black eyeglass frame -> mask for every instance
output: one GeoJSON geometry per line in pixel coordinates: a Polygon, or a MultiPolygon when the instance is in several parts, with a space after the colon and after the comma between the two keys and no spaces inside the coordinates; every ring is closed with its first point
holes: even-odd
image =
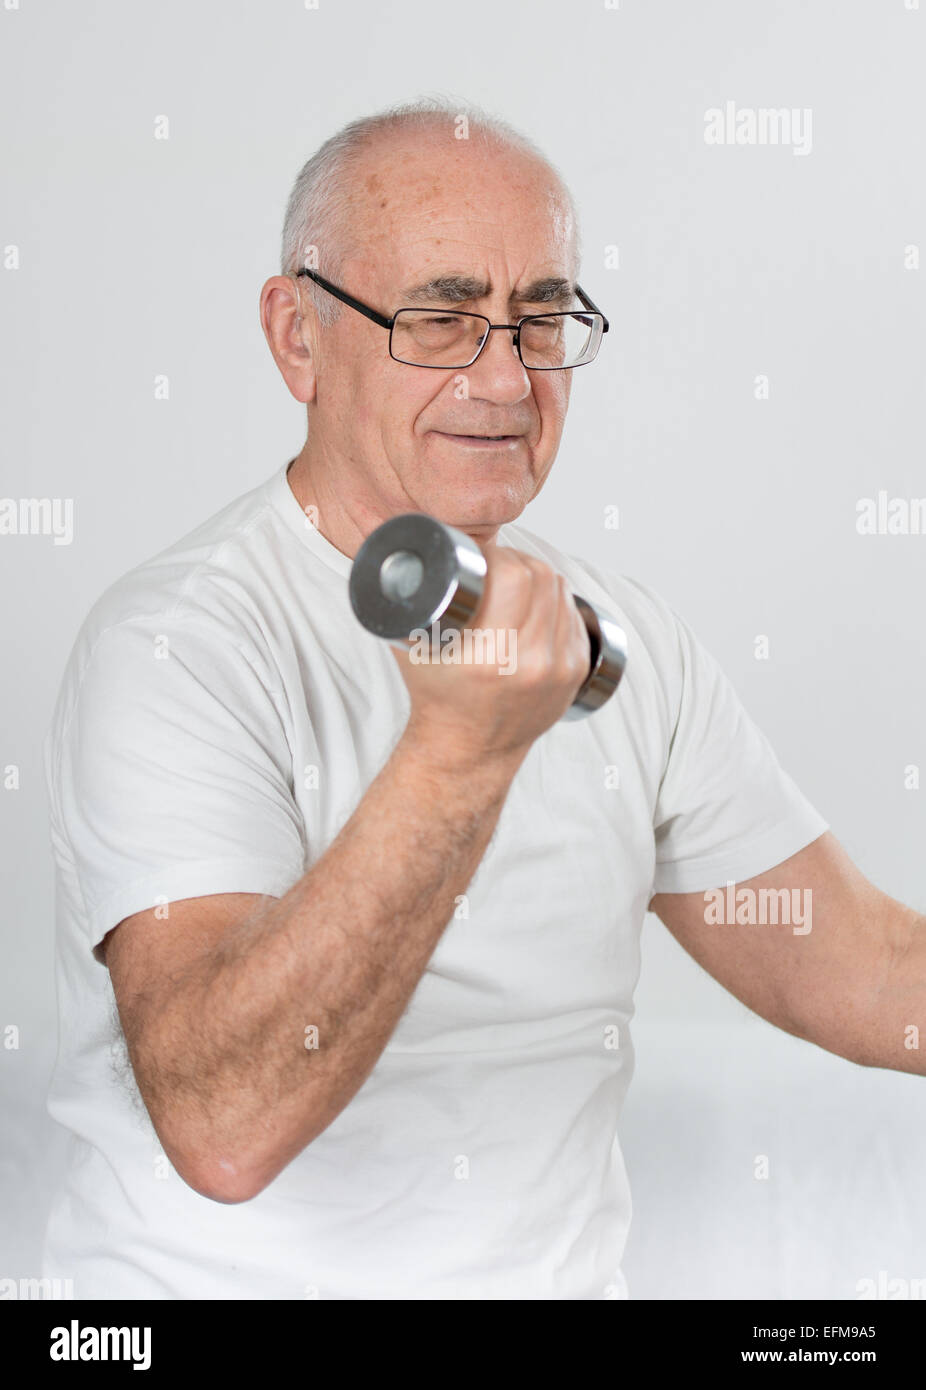
{"type": "MultiPolygon", "coordinates": [[[[432,364],[409,363],[405,359],[396,357],[392,350],[392,331],[397,317],[405,309],[415,312],[427,312],[420,306],[404,306],[388,317],[371,308],[323,277],[316,271],[303,267],[294,274],[309,278],[334,297],[389,331],[389,356],[402,364],[437,370],[461,370],[474,364],[489,341],[489,332],[498,329],[515,330],[513,344],[524,367],[529,371],[552,371],[573,370],[578,366],[587,365],[594,361],[600,347],[600,338],[593,357],[568,367],[534,367],[524,363],[521,353],[520,332],[523,324],[532,320],[575,316],[578,311],[562,311],[524,316],[514,324],[492,324],[485,315],[453,310],[456,315],[480,319],[488,325],[488,329],[474,357],[467,363],[449,367],[432,364]]],[[[609,320],[576,283],[575,292],[585,310],[597,315],[602,320],[602,337],[609,329],[609,320]]]]}

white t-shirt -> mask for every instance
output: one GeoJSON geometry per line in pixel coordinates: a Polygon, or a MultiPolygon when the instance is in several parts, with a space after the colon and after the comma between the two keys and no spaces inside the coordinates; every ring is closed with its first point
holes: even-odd
{"type": "Polygon", "coordinates": [[[72,649],[45,749],[56,870],[60,1041],[48,1110],[72,1134],[68,1172],[49,1216],[43,1273],[73,1279],[77,1298],[598,1299],[628,1296],[620,1266],[632,1208],[616,1127],[633,1066],[630,1026],[644,915],[653,892],[699,891],[764,872],[818,837],[828,826],[784,772],[721,671],[670,607],[644,586],[571,559],[518,525],[503,526],[498,539],[550,562],[625,627],[629,652],[626,676],[608,706],[582,721],[558,723],[535,742],[514,779],[490,847],[373,1072],[337,1119],[254,1200],[233,1206],[213,1202],[190,1189],[165,1159],[125,1059],[109,974],[96,952],[104,933],[130,914],[177,899],[235,891],[282,896],[327,849],[392,751],[408,717],[408,693],[388,646],[362,630],[349,608],[349,560],[312,528],[288,485],[285,467],[108,589],[92,608],[72,649]]]}

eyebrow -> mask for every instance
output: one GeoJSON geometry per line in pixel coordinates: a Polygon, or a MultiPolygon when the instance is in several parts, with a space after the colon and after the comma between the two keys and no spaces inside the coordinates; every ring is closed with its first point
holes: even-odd
{"type": "MultiPolygon", "coordinates": [[[[402,303],[411,307],[413,301],[443,304],[455,304],[488,297],[493,290],[490,283],[465,274],[444,274],[402,290],[402,303]]],[[[514,291],[510,297],[510,303],[537,304],[555,304],[565,309],[571,306],[575,295],[575,285],[568,278],[549,276],[537,279],[520,291],[514,291]]]]}

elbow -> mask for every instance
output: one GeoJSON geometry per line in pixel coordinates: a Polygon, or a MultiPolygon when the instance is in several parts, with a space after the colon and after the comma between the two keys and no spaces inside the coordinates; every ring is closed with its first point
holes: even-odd
{"type": "Polygon", "coordinates": [[[252,1200],[260,1194],[272,1179],[262,1180],[244,1164],[229,1158],[220,1158],[207,1162],[199,1161],[189,1156],[175,1153],[168,1156],[179,1177],[197,1194],[213,1202],[225,1205],[239,1205],[252,1200]]]}
{"type": "Polygon", "coordinates": [[[237,1205],[253,1200],[262,1189],[230,1164],[223,1170],[220,1166],[201,1174],[196,1173],[184,1178],[190,1187],[200,1195],[213,1202],[225,1205],[237,1205]]]}
{"type": "Polygon", "coordinates": [[[239,1205],[257,1198],[294,1158],[314,1141],[326,1126],[322,1124],[309,1124],[297,1134],[269,1132],[265,1123],[248,1127],[239,1116],[224,1114],[193,1118],[189,1108],[174,1105],[169,1111],[162,1107],[149,1112],[165,1155],[181,1180],[200,1196],[222,1205],[239,1205]]]}
{"type": "MultiPolygon", "coordinates": [[[[212,1201],[226,1205],[236,1205],[252,1201],[264,1191],[293,1159],[313,1142],[317,1134],[313,1133],[308,1140],[283,1152],[276,1150],[263,1153],[252,1151],[246,1156],[240,1154],[209,1159],[177,1156],[171,1160],[180,1177],[198,1194],[212,1201]]],[[[220,1152],[217,1146],[212,1153],[220,1152]]]]}
{"type": "Polygon", "coordinates": [[[197,1194],[213,1202],[225,1205],[238,1205],[252,1200],[260,1194],[276,1175],[280,1168],[257,1167],[250,1156],[200,1133],[194,1139],[162,1124],[155,1124],[156,1129],[165,1155],[179,1178],[197,1194]]]}
{"type": "Polygon", "coordinates": [[[238,1205],[254,1200],[268,1187],[286,1166],[307,1144],[282,1152],[278,1149],[263,1151],[256,1145],[244,1147],[199,1140],[196,1144],[171,1142],[160,1134],[164,1151],[179,1177],[195,1192],[208,1200],[225,1205],[238,1205]]]}

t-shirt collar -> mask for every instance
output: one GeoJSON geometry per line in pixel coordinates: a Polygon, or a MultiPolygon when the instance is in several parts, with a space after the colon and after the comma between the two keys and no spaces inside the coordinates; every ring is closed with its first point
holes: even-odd
{"type": "Polygon", "coordinates": [[[274,474],[268,485],[269,498],[279,515],[296,536],[330,568],[345,577],[349,576],[353,562],[351,558],[340,551],[312,524],[308,515],[301,507],[290,486],[287,474],[293,460],[292,458],[274,474]]]}

